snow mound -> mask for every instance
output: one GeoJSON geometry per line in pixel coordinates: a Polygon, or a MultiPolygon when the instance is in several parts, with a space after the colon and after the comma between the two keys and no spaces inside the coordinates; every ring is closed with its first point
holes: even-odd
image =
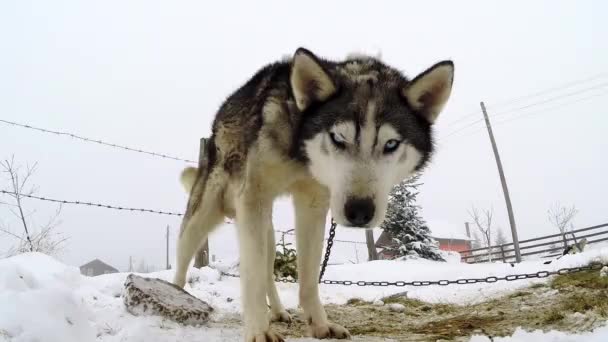
{"type": "Polygon", "coordinates": [[[97,334],[89,322],[93,313],[82,304],[73,289],[81,284],[80,273],[77,268],[64,265],[52,258],[39,253],[28,253],[0,261],[0,332],[12,341],[45,341],[49,342],[76,341],[93,341],[97,334]]]}

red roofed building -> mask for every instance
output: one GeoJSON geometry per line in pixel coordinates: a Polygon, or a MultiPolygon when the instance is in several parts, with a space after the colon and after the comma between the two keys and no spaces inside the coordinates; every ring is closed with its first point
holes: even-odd
{"type": "MultiPolygon", "coordinates": [[[[427,220],[427,225],[431,231],[431,235],[439,244],[439,249],[445,251],[460,252],[472,249],[472,242],[475,240],[466,235],[464,225],[456,225],[444,220],[427,220]]],[[[383,259],[392,259],[393,257],[390,253],[382,250],[386,246],[388,246],[394,243],[391,238],[386,232],[382,232],[376,243],[376,247],[380,249],[379,256],[383,259]]]]}

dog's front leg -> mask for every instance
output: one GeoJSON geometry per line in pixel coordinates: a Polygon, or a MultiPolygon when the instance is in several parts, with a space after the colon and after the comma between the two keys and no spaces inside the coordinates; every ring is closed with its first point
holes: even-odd
{"type": "Polygon", "coordinates": [[[349,331],[337,324],[330,323],[320,300],[318,283],[319,275],[319,266],[323,247],[324,227],[328,210],[328,193],[320,185],[307,183],[294,188],[293,198],[296,216],[296,238],[300,304],[309,323],[310,333],[313,337],[321,339],[328,338],[337,338],[341,339],[350,338],[349,331]]]}
{"type": "Polygon", "coordinates": [[[262,198],[257,194],[246,190],[237,201],[236,211],[240,250],[240,259],[241,289],[243,301],[243,311],[246,333],[246,342],[273,342],[284,341],[280,335],[271,330],[269,323],[268,310],[266,300],[267,276],[268,231],[272,229],[272,198],[262,198]]]}

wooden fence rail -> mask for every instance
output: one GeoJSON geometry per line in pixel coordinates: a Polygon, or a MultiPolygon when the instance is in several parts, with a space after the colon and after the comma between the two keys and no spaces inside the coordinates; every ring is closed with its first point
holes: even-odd
{"type": "MultiPolygon", "coordinates": [[[[564,234],[558,233],[519,241],[520,249],[522,257],[545,254],[543,257],[552,257],[560,255],[566,247],[575,243],[584,238],[587,238],[587,245],[608,241],[608,223],[569,231],[564,234]]],[[[462,251],[460,253],[463,261],[469,263],[478,263],[494,261],[511,262],[515,262],[515,256],[513,243],[509,243],[487,247],[478,248],[462,251]]]]}

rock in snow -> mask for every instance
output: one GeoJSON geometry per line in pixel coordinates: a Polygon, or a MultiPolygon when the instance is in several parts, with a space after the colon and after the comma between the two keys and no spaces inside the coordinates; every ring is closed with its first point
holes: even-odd
{"type": "Polygon", "coordinates": [[[383,306],[384,304],[385,303],[381,300],[375,300],[373,303],[374,306],[383,306]]]}
{"type": "Polygon", "coordinates": [[[600,277],[607,277],[608,275],[608,266],[604,266],[600,271],[600,277]]]}
{"type": "Polygon", "coordinates": [[[207,322],[211,313],[214,309],[205,302],[191,295],[181,288],[173,284],[163,280],[154,278],[144,278],[130,273],[125,282],[125,286],[126,292],[124,298],[124,303],[128,312],[135,315],[158,315],[179,323],[193,325],[201,324],[207,322]]]}

